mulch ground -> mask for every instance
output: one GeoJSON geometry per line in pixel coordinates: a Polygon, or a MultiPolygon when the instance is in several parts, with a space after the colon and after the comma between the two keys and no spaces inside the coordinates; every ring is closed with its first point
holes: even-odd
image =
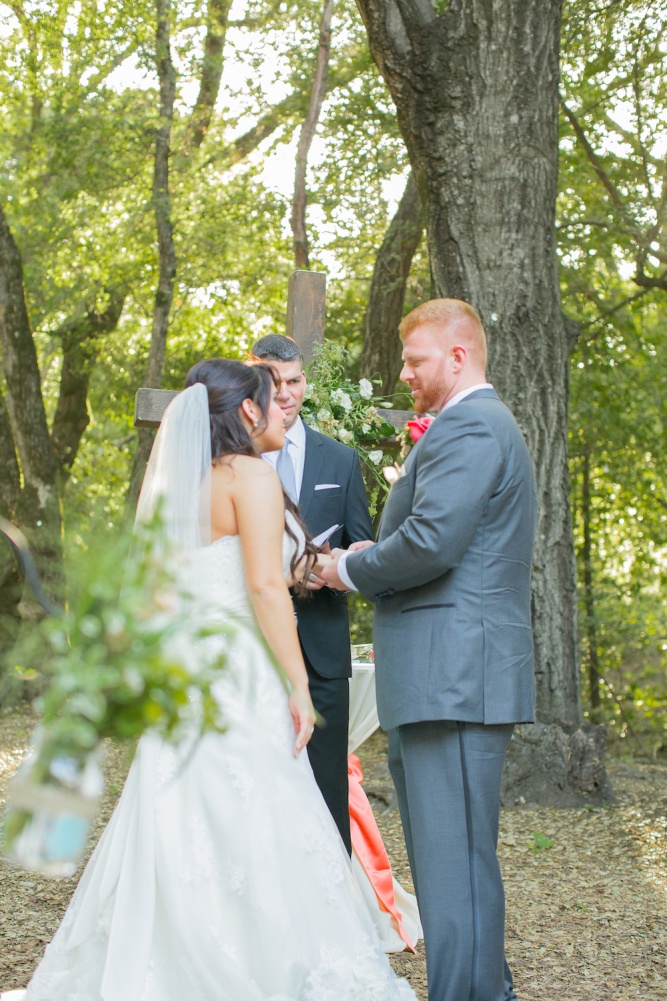
{"type": "MultiPolygon", "coordinates": [[[[502,813],[499,854],[507,892],[507,952],[521,1001],[667,1001],[667,766],[632,762],[608,761],[617,802],[605,808],[564,810],[528,807],[502,813]]],[[[64,912],[76,880],[51,881],[0,862],[0,992],[25,986],[64,912]]],[[[396,876],[406,887],[412,888],[399,820],[386,767],[384,734],[376,733],[359,751],[366,784],[396,876]]],[[[24,754],[34,719],[25,710],[0,716],[0,796],[24,754]]],[[[94,838],[98,837],[119,793],[127,766],[126,754],[121,747],[109,747],[106,794],[94,838]]],[[[395,969],[409,980],[421,1001],[427,997],[423,950],[415,957],[405,954],[391,958],[395,969]]]]}

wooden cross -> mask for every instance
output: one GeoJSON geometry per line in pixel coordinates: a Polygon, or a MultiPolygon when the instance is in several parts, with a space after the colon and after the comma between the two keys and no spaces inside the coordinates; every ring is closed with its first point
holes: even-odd
{"type": "MultiPolygon", "coordinates": [[[[326,274],[301,270],[292,273],[289,279],[286,324],[286,334],[294,339],[302,353],[305,365],[309,365],[313,359],[315,346],[324,340],[326,289],[326,274]]],[[[149,388],[139,388],[135,398],[134,426],[157,429],[168,404],[179,392],[149,388]]],[[[397,429],[402,428],[407,420],[413,416],[412,412],[381,409],[380,414],[397,429]]]]}

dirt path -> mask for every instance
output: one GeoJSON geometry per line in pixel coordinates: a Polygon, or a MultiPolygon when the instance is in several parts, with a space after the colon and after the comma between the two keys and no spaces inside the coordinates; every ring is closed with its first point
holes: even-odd
{"type": "MultiPolygon", "coordinates": [[[[521,1001],[667,1001],[667,766],[609,762],[618,803],[601,810],[523,809],[502,814],[500,855],[507,889],[507,951],[521,1001]]],[[[74,881],[53,882],[0,863],[0,992],[25,985],[61,917],[74,887],[74,881]]],[[[359,753],[382,833],[398,878],[409,888],[411,884],[398,818],[386,772],[383,734],[375,734],[359,753]]],[[[4,796],[4,784],[23,756],[32,724],[29,713],[0,716],[0,796],[4,796]]],[[[122,749],[110,748],[107,789],[97,835],[118,796],[126,765],[122,749]]],[[[422,951],[416,958],[404,955],[391,959],[396,969],[411,982],[420,999],[426,999],[424,960],[422,951]]]]}

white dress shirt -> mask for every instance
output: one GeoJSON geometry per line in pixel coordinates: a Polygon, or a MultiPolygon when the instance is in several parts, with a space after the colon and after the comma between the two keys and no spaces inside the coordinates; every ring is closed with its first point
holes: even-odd
{"type": "MultiPolygon", "coordinates": [[[[492,384],[488,383],[477,384],[461,391],[446,402],[441,412],[457,404],[470,394],[479,390],[493,388],[492,384]]],[[[341,581],[351,590],[358,590],[354,585],[351,580],[345,566],[347,558],[347,553],[343,553],[340,558],[337,569],[341,581]]]]}
{"type": "MultiPolygon", "coordinates": [[[[286,443],[289,443],[289,455],[293,464],[297,498],[300,495],[304,472],[306,437],[304,423],[298,416],[296,421],[286,433],[286,443]]],[[[262,457],[268,461],[275,470],[279,451],[264,452],[262,457]]]]}

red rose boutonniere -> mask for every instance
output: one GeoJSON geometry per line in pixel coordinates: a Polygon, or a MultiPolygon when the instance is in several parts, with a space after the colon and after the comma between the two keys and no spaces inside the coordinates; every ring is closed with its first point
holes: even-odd
{"type": "Polygon", "coordinates": [[[416,443],[423,434],[428,430],[434,419],[431,415],[426,414],[407,421],[406,424],[412,443],[416,443]]]}
{"type": "Polygon", "coordinates": [[[428,429],[432,423],[434,419],[431,415],[425,414],[419,416],[415,415],[412,419],[408,421],[397,436],[401,446],[400,456],[404,459],[407,455],[411,448],[428,429]]]}

